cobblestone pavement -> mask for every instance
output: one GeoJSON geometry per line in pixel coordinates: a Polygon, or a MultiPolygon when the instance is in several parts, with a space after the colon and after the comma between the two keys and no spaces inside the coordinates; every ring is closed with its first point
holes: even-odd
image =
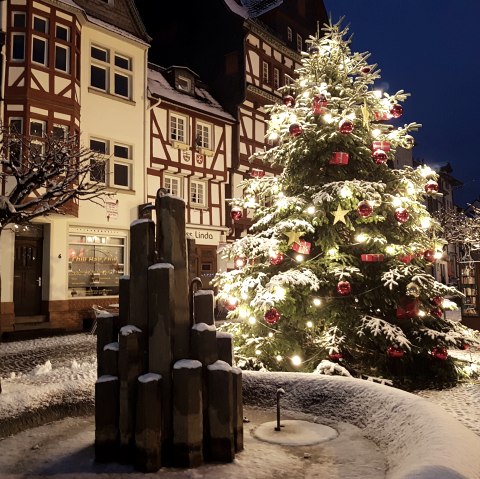
{"type": "MultiPolygon", "coordinates": [[[[27,373],[37,366],[43,364],[49,359],[53,368],[70,365],[73,360],[80,362],[90,359],[96,355],[96,336],[85,333],[23,341],[0,343],[0,377],[6,377],[13,373],[27,373]]],[[[420,396],[442,407],[454,416],[467,427],[480,436],[480,381],[474,381],[461,384],[453,388],[441,390],[424,390],[415,392],[420,396]]],[[[480,351],[473,351],[456,351],[451,354],[469,362],[480,369],[480,351]]]]}

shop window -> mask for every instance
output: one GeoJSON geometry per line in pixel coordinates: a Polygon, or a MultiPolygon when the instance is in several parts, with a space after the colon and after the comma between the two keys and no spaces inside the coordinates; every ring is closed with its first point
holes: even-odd
{"type": "Polygon", "coordinates": [[[126,236],[119,233],[107,235],[92,229],[84,234],[75,232],[69,235],[68,254],[68,284],[70,297],[109,295],[118,295],[119,278],[124,274],[125,262],[126,236]]]}

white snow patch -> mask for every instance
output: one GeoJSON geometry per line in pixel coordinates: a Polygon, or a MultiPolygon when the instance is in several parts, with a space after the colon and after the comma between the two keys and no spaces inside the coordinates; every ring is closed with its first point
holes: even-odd
{"type": "Polygon", "coordinates": [[[232,366],[230,366],[227,362],[220,360],[218,360],[213,363],[207,366],[208,369],[213,371],[216,370],[230,371],[232,370],[232,366]]]}
{"type": "Polygon", "coordinates": [[[192,330],[199,331],[199,332],[210,331],[214,332],[216,329],[215,325],[209,325],[205,323],[197,323],[192,326],[192,330]]]}
{"type": "Polygon", "coordinates": [[[124,336],[126,336],[136,332],[142,332],[139,328],[133,325],[125,325],[127,326],[123,326],[120,330],[120,334],[124,336]]]}
{"type": "Polygon", "coordinates": [[[101,383],[105,382],[118,381],[118,377],[117,376],[109,375],[102,375],[97,379],[96,383],[101,383]]]}
{"type": "Polygon", "coordinates": [[[50,373],[52,370],[52,365],[49,359],[43,365],[39,365],[34,368],[32,372],[32,374],[36,376],[50,373]]]}
{"type": "Polygon", "coordinates": [[[217,338],[232,339],[233,337],[234,336],[230,333],[225,332],[221,331],[217,331],[216,336],[217,338]]]}
{"type": "Polygon", "coordinates": [[[147,269],[151,270],[156,269],[174,269],[174,267],[172,264],[168,263],[157,263],[152,265],[147,269]]]}
{"type": "Polygon", "coordinates": [[[132,227],[139,224],[146,223],[154,223],[153,220],[146,218],[140,218],[142,219],[137,219],[132,222],[131,221],[130,227],[132,227]]]}
{"type": "Polygon", "coordinates": [[[242,371],[241,369],[236,367],[232,367],[231,370],[232,374],[238,375],[242,375],[242,371]]]}
{"type": "Polygon", "coordinates": [[[144,383],[155,381],[159,381],[162,377],[160,374],[152,373],[147,373],[138,377],[138,381],[144,383]]]}
{"type": "Polygon", "coordinates": [[[173,367],[175,369],[193,369],[197,368],[202,367],[202,363],[200,361],[196,360],[183,359],[181,360],[176,361],[173,367]]]}
{"type": "Polygon", "coordinates": [[[203,289],[196,291],[194,294],[194,296],[209,295],[214,296],[214,291],[212,290],[208,290],[203,289]]]}
{"type": "Polygon", "coordinates": [[[105,345],[103,349],[105,351],[109,350],[114,351],[119,351],[119,343],[117,342],[113,342],[105,345]]]}

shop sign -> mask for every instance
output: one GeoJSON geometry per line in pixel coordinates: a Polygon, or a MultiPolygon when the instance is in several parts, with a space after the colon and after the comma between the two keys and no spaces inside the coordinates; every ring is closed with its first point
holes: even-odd
{"type": "Polygon", "coordinates": [[[205,245],[219,245],[221,237],[221,232],[216,230],[199,229],[191,228],[186,227],[186,235],[187,239],[195,239],[196,244],[205,245]]]}

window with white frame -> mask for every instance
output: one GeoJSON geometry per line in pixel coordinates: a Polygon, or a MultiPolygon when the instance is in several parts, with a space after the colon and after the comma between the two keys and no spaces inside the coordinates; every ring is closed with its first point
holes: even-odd
{"type": "Polygon", "coordinates": [[[274,68],[273,71],[273,86],[276,90],[277,89],[280,87],[280,72],[278,68],[274,68]]]}
{"type": "Polygon", "coordinates": [[[197,147],[208,149],[212,149],[212,125],[210,124],[198,121],[196,124],[196,131],[195,142],[197,147]]]}
{"type": "Polygon", "coordinates": [[[52,134],[53,138],[59,141],[66,140],[68,137],[68,127],[65,125],[59,125],[57,124],[53,126],[52,130],[52,134]]]}
{"type": "Polygon", "coordinates": [[[37,120],[31,120],[30,123],[30,136],[35,137],[43,137],[45,133],[46,122],[45,121],[37,120]]]}
{"type": "Polygon", "coordinates": [[[111,175],[112,181],[110,182],[112,186],[128,189],[132,189],[132,150],[131,146],[114,142],[113,145],[113,156],[111,160],[111,175]]]}
{"type": "Polygon", "coordinates": [[[36,36],[32,36],[32,62],[43,65],[43,66],[47,66],[48,50],[48,43],[47,39],[36,36]]]}
{"type": "Polygon", "coordinates": [[[262,81],[267,84],[270,83],[270,75],[269,66],[268,62],[264,61],[262,61],[262,81]]]}
{"type": "Polygon", "coordinates": [[[166,189],[168,194],[174,195],[178,197],[183,197],[182,186],[182,179],[181,177],[165,174],[163,180],[163,188],[166,189]]]}
{"type": "Polygon", "coordinates": [[[69,73],[70,69],[69,61],[70,57],[70,51],[69,47],[64,45],[56,44],[55,47],[55,67],[56,69],[64,72],[69,73]]]}
{"type": "Polygon", "coordinates": [[[192,83],[191,79],[184,76],[178,75],[176,78],[176,88],[179,90],[184,91],[188,93],[192,93],[192,83]]]}
{"type": "Polygon", "coordinates": [[[60,40],[66,41],[66,42],[70,41],[70,28],[67,26],[61,24],[57,24],[56,26],[55,33],[55,37],[60,40]]]}
{"type": "Polygon", "coordinates": [[[190,182],[190,194],[189,199],[192,206],[204,207],[207,206],[206,189],[206,182],[192,179],[190,182]]]}
{"type": "Polygon", "coordinates": [[[30,145],[30,153],[31,157],[35,158],[40,156],[45,153],[45,142],[40,140],[43,139],[46,132],[46,122],[39,120],[31,120],[30,123],[29,133],[32,138],[30,145]]]}
{"type": "Polygon", "coordinates": [[[172,113],[170,115],[170,126],[169,130],[170,134],[170,140],[175,141],[182,143],[187,143],[187,117],[172,113]]]}
{"type": "Polygon", "coordinates": [[[111,53],[110,50],[97,46],[92,45],[91,50],[90,85],[95,88],[130,100],[132,95],[131,89],[132,81],[132,60],[129,56],[122,55],[116,52],[111,53]]]}
{"type": "Polygon", "coordinates": [[[290,86],[293,82],[294,81],[292,77],[287,74],[285,74],[284,79],[284,85],[286,86],[290,86]]]}
{"type": "Polygon", "coordinates": [[[24,12],[12,12],[12,24],[14,28],[25,28],[26,26],[26,13],[24,12]]]}
{"type": "Polygon", "coordinates": [[[22,141],[21,136],[23,133],[23,118],[19,118],[11,117],[9,121],[10,132],[14,135],[19,135],[18,138],[12,138],[12,141],[9,146],[9,156],[10,160],[16,165],[20,165],[20,163],[22,152],[22,141]]]}
{"type": "Polygon", "coordinates": [[[291,42],[293,37],[292,31],[291,27],[287,27],[287,40],[291,42]]]}
{"type": "Polygon", "coordinates": [[[90,141],[90,150],[97,153],[99,155],[95,158],[90,160],[91,169],[90,174],[90,180],[102,183],[106,183],[106,160],[100,157],[104,155],[108,155],[108,143],[106,140],[91,138],[90,141]]]}
{"type": "Polygon", "coordinates": [[[303,40],[301,36],[302,35],[297,34],[296,37],[297,52],[298,51],[302,51],[303,47],[303,40]]]}
{"type": "Polygon", "coordinates": [[[24,33],[12,33],[12,38],[11,57],[13,61],[25,61],[25,40],[26,38],[24,33]]]}

